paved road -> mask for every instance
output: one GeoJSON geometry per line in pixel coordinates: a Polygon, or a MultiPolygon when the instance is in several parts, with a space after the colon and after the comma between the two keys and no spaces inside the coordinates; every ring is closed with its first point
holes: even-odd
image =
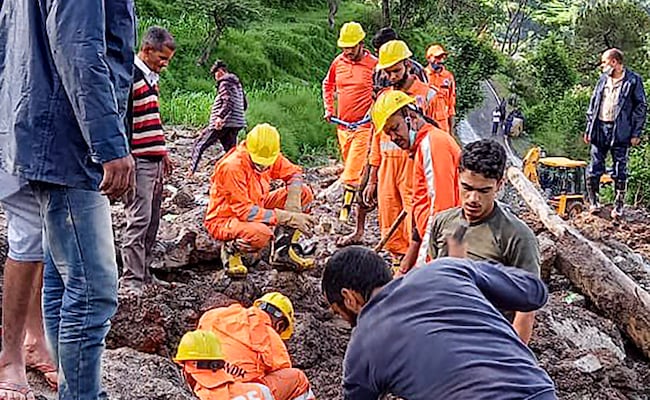
{"type": "MultiPolygon", "coordinates": [[[[481,89],[483,93],[483,100],[482,104],[468,114],[458,125],[457,130],[457,134],[459,138],[464,145],[483,138],[490,138],[492,126],[492,112],[498,105],[500,100],[497,94],[487,81],[481,84],[481,89]]],[[[513,164],[518,167],[522,166],[521,160],[512,150],[507,140],[505,143],[502,136],[497,138],[505,147],[509,158],[513,164]]]]}

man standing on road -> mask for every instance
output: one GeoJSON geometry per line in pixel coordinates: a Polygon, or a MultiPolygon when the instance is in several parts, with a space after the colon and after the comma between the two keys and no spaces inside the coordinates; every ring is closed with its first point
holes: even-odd
{"type": "Polygon", "coordinates": [[[421,110],[416,107],[417,100],[398,90],[383,92],[378,98],[372,109],[372,120],[377,131],[382,131],[391,138],[392,142],[409,153],[413,160],[413,169],[411,173],[412,184],[412,207],[409,224],[413,227],[412,235],[408,250],[401,263],[400,273],[405,273],[415,265],[420,252],[428,247],[429,228],[435,214],[459,204],[458,176],[458,168],[461,150],[452,136],[428,123],[424,118],[421,110]],[[420,249],[423,242],[425,243],[423,250],[420,249]]]}
{"type": "Polygon", "coordinates": [[[623,52],[613,47],[603,53],[601,59],[602,74],[592,95],[587,113],[587,127],[584,137],[584,141],[591,144],[591,161],[587,171],[587,189],[590,206],[590,212],[595,213],[599,211],[600,206],[598,201],[600,180],[605,171],[605,162],[607,154],[611,152],[614,165],[614,177],[616,194],[614,206],[611,212],[611,218],[622,218],[626,192],[627,168],[630,146],[640,145],[642,132],[646,121],[647,103],[642,79],[638,74],[624,67],[623,52]]]}
{"type": "MultiPolygon", "coordinates": [[[[468,144],[462,152],[459,171],[461,206],[441,212],[435,218],[431,238],[431,250],[434,258],[448,256],[448,251],[446,239],[462,221],[469,222],[469,227],[466,236],[469,258],[476,261],[491,261],[522,269],[536,276],[540,275],[540,257],[536,236],[526,224],[496,202],[497,195],[503,185],[506,160],[505,149],[494,140],[482,140],[468,144]]],[[[523,342],[528,343],[531,337],[534,323],[534,312],[517,312],[505,309],[501,312],[511,323],[523,342]]]]}
{"type": "Polygon", "coordinates": [[[450,239],[449,254],[458,257],[437,260],[395,280],[381,257],[369,249],[356,246],[340,250],[328,260],[323,274],[322,287],[326,299],[334,311],[355,327],[348,345],[344,361],[343,398],[347,400],[376,400],[386,394],[410,400],[448,399],[501,400],[556,400],[553,382],[545,371],[539,367],[531,350],[519,339],[506,319],[496,309],[494,305],[526,312],[540,308],[547,302],[548,291],[541,280],[523,271],[491,263],[466,260],[464,246],[450,239]]]}
{"type": "Polygon", "coordinates": [[[123,275],[120,281],[120,290],[140,291],[144,283],[157,283],[169,287],[168,283],[158,280],[150,273],[151,251],[155,242],[160,221],[163,187],[163,179],[171,174],[172,164],[166,147],[160,112],[158,83],[160,72],[167,67],[174,54],[176,46],[172,35],[162,27],[153,26],[147,31],[142,41],[140,50],[135,58],[134,76],[132,94],[132,103],[129,108],[129,119],[131,130],[131,150],[135,160],[136,172],[135,187],[123,196],[126,218],[126,227],[124,232],[122,252],[123,268],[123,275]]]}
{"type": "Polygon", "coordinates": [[[217,94],[212,107],[209,126],[201,133],[201,137],[194,145],[190,175],[196,172],[200,160],[205,150],[220,140],[225,155],[237,144],[237,134],[246,127],[245,114],[248,105],[245,93],[239,78],[235,74],[228,71],[227,66],[223,61],[217,60],[211,68],[211,72],[216,82],[217,94]]]}
{"type": "Polygon", "coordinates": [[[446,120],[446,125],[450,133],[454,131],[454,118],[456,114],[456,84],[454,74],[445,68],[444,63],[447,58],[447,53],[441,45],[435,44],[427,49],[426,57],[429,64],[425,69],[429,83],[440,91],[441,95],[444,99],[445,108],[439,107],[436,113],[433,117],[435,121],[441,121],[446,120]]]}
{"type": "Polygon", "coordinates": [[[62,400],[95,400],[105,395],[101,389],[101,358],[110,320],[117,307],[117,268],[108,196],[115,199],[134,185],[134,167],[125,130],[125,116],[132,79],[135,24],[132,0],[69,2],[33,1],[4,1],[0,7],[0,148],[3,170],[29,181],[40,207],[44,233],[45,261],[43,300],[46,331],[56,365],[60,365],[58,397],[62,400]]]}
{"type": "MultiPolygon", "coordinates": [[[[373,77],[378,60],[364,48],[363,40],[366,36],[361,25],[355,22],[347,22],[341,29],[337,44],[343,51],[332,63],[323,82],[323,97],[325,109],[325,119],[331,121],[332,116],[349,123],[354,123],[364,120],[373,102],[373,77]],[[337,108],[335,112],[335,97],[337,102],[337,108]]],[[[372,133],[372,126],[369,121],[353,130],[340,126],[336,131],[344,165],[344,169],[340,179],[344,187],[343,202],[339,218],[342,221],[347,221],[355,198],[360,188],[363,170],[366,165],[372,133]]],[[[358,243],[359,239],[354,234],[339,241],[338,245],[346,245],[358,243]]]]}

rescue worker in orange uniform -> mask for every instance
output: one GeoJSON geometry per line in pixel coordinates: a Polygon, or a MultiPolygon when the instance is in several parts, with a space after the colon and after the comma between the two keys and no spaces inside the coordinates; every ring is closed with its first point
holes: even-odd
{"type": "Polygon", "coordinates": [[[259,383],[247,383],[237,382],[234,377],[226,371],[227,365],[218,337],[213,332],[197,330],[185,334],[180,341],[174,361],[182,366],[182,371],[184,378],[191,389],[200,400],[275,400],[269,388],[259,383]]]}
{"type": "Polygon", "coordinates": [[[276,400],[307,400],[315,398],[311,390],[309,382],[303,371],[293,368],[288,351],[283,341],[289,339],[293,333],[295,321],[294,310],[291,301],[279,292],[271,292],[256,300],[253,307],[245,308],[239,304],[213,309],[205,313],[199,320],[198,329],[211,331],[219,337],[225,357],[229,364],[227,371],[239,382],[251,382],[260,383],[269,388],[276,400]]]}
{"type": "MultiPolygon", "coordinates": [[[[404,150],[394,143],[389,136],[379,130],[374,131],[369,160],[370,169],[368,182],[363,194],[365,204],[378,204],[379,221],[382,238],[387,234],[391,226],[403,210],[410,212],[411,208],[413,160],[409,157],[409,152],[404,150]]],[[[435,89],[419,80],[413,72],[410,59],[412,53],[405,42],[398,40],[386,42],[380,49],[377,70],[382,72],[391,86],[380,93],[393,89],[402,91],[416,99],[417,106],[426,116],[431,117],[437,105],[436,97],[437,93],[435,89]]],[[[407,253],[412,230],[407,220],[402,223],[398,229],[386,243],[385,247],[393,256],[393,264],[398,267],[403,256],[407,253]]]]}
{"type": "Polygon", "coordinates": [[[446,118],[448,121],[449,132],[453,132],[454,126],[454,118],[456,114],[456,84],[454,74],[445,68],[444,63],[447,57],[447,53],[441,45],[435,44],[427,49],[426,57],[429,64],[425,69],[428,77],[429,83],[439,89],[443,98],[445,99],[446,113],[433,116],[436,121],[446,118]]]}
{"type": "Polygon", "coordinates": [[[304,213],[313,199],[313,194],[310,188],[304,184],[302,168],[292,163],[280,153],[280,137],[278,131],[269,124],[256,125],[248,134],[246,140],[228,152],[216,165],[211,178],[210,197],[204,225],[208,231],[215,239],[224,241],[222,248],[222,261],[231,277],[239,277],[247,275],[247,269],[242,262],[241,255],[246,252],[256,252],[267,246],[274,235],[272,227],[279,226],[275,233],[276,238],[272,260],[273,265],[291,265],[297,269],[313,267],[313,260],[303,258],[295,244],[300,232],[309,234],[315,222],[313,217],[304,213]],[[286,187],[270,191],[270,181],[278,179],[286,182],[286,187]]]}
{"type": "Polygon", "coordinates": [[[431,233],[433,217],[436,213],[460,205],[458,174],[458,167],[460,160],[461,149],[452,136],[430,124],[424,118],[422,113],[416,106],[417,100],[401,91],[394,90],[381,93],[372,109],[372,118],[376,129],[385,133],[401,148],[408,151],[413,158],[413,170],[412,177],[413,187],[412,210],[411,215],[413,227],[413,233],[407,253],[402,260],[399,273],[404,274],[415,265],[421,245],[426,251],[431,233]]]}
{"type": "MultiPolygon", "coordinates": [[[[325,113],[324,118],[329,121],[334,117],[349,123],[363,121],[368,115],[369,110],[373,102],[373,76],[377,60],[364,46],[363,41],[365,34],[361,25],[355,22],[347,22],[341,29],[337,45],[342,49],[342,53],[334,59],[322,84],[325,113]],[[335,109],[335,97],[337,104],[335,109]]],[[[353,129],[349,129],[342,126],[337,127],[337,135],[342,157],[344,164],[344,169],[340,179],[344,187],[343,203],[339,219],[347,222],[352,205],[361,183],[363,170],[366,165],[372,133],[372,125],[369,121],[353,129]]],[[[339,241],[339,245],[354,244],[360,240],[352,236],[339,241]]]]}

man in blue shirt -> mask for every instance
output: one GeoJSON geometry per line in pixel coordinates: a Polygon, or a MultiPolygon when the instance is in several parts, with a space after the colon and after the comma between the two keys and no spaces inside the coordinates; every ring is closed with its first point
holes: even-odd
{"type": "Polygon", "coordinates": [[[1,169],[28,182],[39,205],[43,228],[45,264],[43,290],[43,305],[46,333],[53,349],[54,361],[61,369],[59,376],[59,400],[94,400],[105,397],[100,387],[102,353],[110,319],[117,308],[117,267],[108,197],[117,198],[134,184],[134,166],[125,132],[125,118],[134,61],[135,22],[133,0],[90,0],[80,1],[42,0],[0,1],[0,164],[1,169]]]}
{"type": "MultiPolygon", "coordinates": [[[[383,259],[371,250],[361,247],[350,247],[333,254],[325,268],[322,284],[325,295],[332,308],[355,328],[348,346],[344,363],[343,391],[345,400],[375,400],[388,393],[407,400],[481,400],[556,400],[554,385],[547,373],[537,365],[534,355],[518,337],[512,326],[496,309],[502,308],[528,312],[545,305],[548,293],[542,281],[529,273],[500,265],[457,258],[442,258],[391,282],[392,274],[383,259]]],[[[464,256],[465,247],[450,239],[450,254],[464,256]]]]}

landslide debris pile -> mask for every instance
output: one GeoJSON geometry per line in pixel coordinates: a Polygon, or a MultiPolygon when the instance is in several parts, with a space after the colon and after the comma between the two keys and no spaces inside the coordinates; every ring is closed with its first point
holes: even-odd
{"type": "MultiPolygon", "coordinates": [[[[141,297],[120,296],[120,306],[107,341],[108,350],[104,358],[104,380],[110,399],[191,399],[191,394],[185,389],[177,369],[170,360],[183,333],[193,328],[201,314],[212,307],[227,305],[236,300],[248,306],[265,291],[280,290],[291,298],[296,308],[297,324],[295,334],[287,344],[295,366],[305,370],[319,399],[339,399],[342,361],[351,330],[330,312],[321,294],[319,279],[325,259],[336,249],[334,244],[337,237],[352,230],[352,226],[340,226],[336,219],[339,203],[335,196],[320,196],[312,211],[320,219],[315,238],[318,242],[317,267],[308,273],[276,272],[262,259],[244,281],[233,281],[226,277],[218,260],[219,248],[207,235],[201,225],[207,199],[211,167],[218,154],[218,149],[211,149],[206,153],[199,172],[192,178],[185,177],[189,163],[193,133],[173,129],[169,139],[169,148],[177,169],[166,186],[163,218],[156,248],[156,276],[175,283],[171,288],[147,288],[141,297]]],[[[549,303],[538,314],[531,348],[556,383],[561,399],[573,400],[650,399],[650,365],[610,321],[598,315],[597,311],[554,267],[555,242],[522,206],[510,189],[506,188],[504,200],[540,234],[547,280],[552,293],[549,303]]],[[[647,215],[635,219],[635,213],[619,227],[604,218],[584,216],[574,222],[590,239],[594,240],[617,265],[646,288],[648,246],[643,221],[647,215]]],[[[309,170],[306,177],[317,193],[336,181],[337,167],[331,166],[309,170]]],[[[125,224],[121,203],[113,204],[114,228],[118,247],[125,224]]],[[[375,245],[380,235],[372,213],[365,237],[367,246],[375,245]]],[[[55,398],[33,373],[30,377],[41,399],[55,398]]],[[[3,262],[6,254],[6,232],[3,223],[1,246],[3,262]]]]}

